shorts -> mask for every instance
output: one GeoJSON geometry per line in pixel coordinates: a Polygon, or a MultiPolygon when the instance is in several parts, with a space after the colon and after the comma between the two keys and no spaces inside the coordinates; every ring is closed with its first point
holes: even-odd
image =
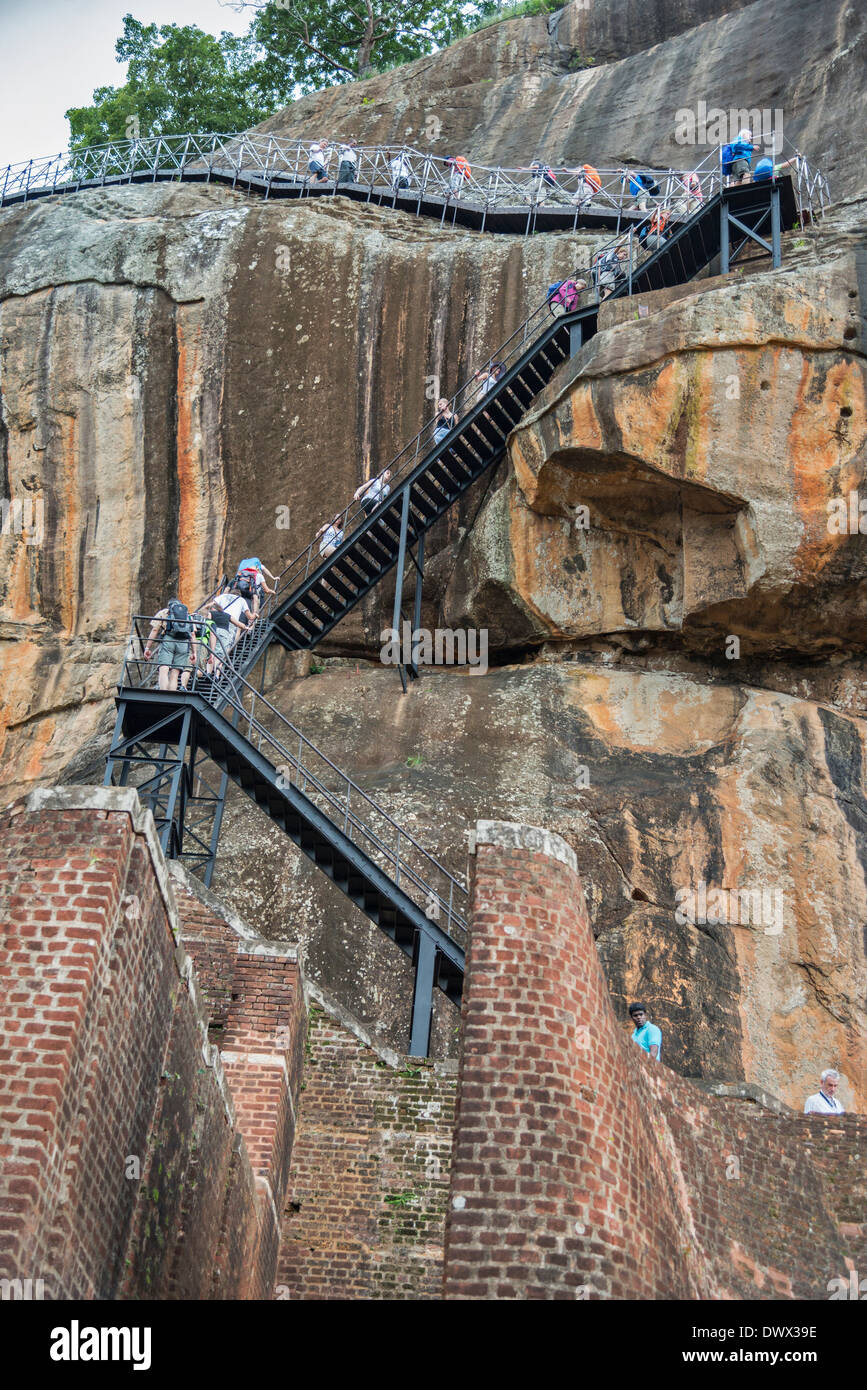
{"type": "Polygon", "coordinates": [[[311,160],[308,165],[308,172],[314,174],[321,179],[326,177],[326,171],[324,167],[319,161],[311,160]]]}
{"type": "Polygon", "coordinates": [[[614,288],[616,277],[614,270],[605,270],[599,274],[598,283],[601,288],[614,288]]]}
{"type": "Polygon", "coordinates": [[[190,641],[188,637],[179,638],[164,636],[160,641],[157,658],[157,666],[185,670],[190,668],[190,641]]]}
{"type": "Polygon", "coordinates": [[[731,172],[733,177],[738,178],[742,177],[750,172],[750,161],[746,159],[742,158],[732,162],[731,167],[731,172]]]}

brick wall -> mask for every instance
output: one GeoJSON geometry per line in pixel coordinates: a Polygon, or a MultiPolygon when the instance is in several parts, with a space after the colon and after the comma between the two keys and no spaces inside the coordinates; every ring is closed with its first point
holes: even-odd
{"type": "Polygon", "coordinates": [[[472,930],[462,1013],[464,1033],[445,1250],[445,1293],[450,1298],[828,1298],[828,1281],[844,1273],[855,1238],[844,1228],[854,1211],[828,1195],[833,1172],[850,1171],[863,1151],[864,1117],[822,1128],[821,1138],[810,1117],[767,1115],[714,1098],[641,1053],[613,1013],[589,925],[573,852],[557,837],[532,827],[479,822],[472,881],[472,930]]]}
{"type": "Polygon", "coordinates": [[[273,1285],[282,1201],[293,1131],[293,1087],[297,1087],[303,1041],[304,1006],[298,965],[292,954],[234,934],[212,904],[183,892],[192,950],[200,948],[228,1042],[224,1062],[207,1037],[207,1000],[201,997],[192,962],[181,944],[182,920],[150,818],[132,790],[73,788],[38,792],[6,809],[0,818],[0,920],[4,1027],[0,1057],[0,1267],[3,1277],[43,1279],[46,1298],[155,1298],[265,1297],[273,1285]]]}
{"type": "Polygon", "coordinates": [[[333,1007],[311,1006],[303,1086],[283,1224],[283,1239],[277,1278],[278,1299],[432,1299],[441,1297],[443,1240],[456,1085],[455,1064],[412,1060],[377,1049],[333,1007]]]}

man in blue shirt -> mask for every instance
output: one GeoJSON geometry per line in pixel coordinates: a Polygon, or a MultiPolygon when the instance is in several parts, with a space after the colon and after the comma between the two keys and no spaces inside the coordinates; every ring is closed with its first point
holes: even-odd
{"type": "Polygon", "coordinates": [[[648,1020],[646,1008],[643,1004],[633,1003],[629,1008],[629,1014],[635,1024],[635,1028],[632,1034],[632,1039],[655,1059],[660,1060],[662,1037],[661,1030],[648,1020]]]}

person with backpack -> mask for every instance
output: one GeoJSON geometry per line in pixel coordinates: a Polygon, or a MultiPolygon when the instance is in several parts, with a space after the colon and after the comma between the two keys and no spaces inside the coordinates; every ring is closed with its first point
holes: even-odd
{"type": "Polygon", "coordinates": [[[572,278],[550,284],[546,297],[553,316],[574,312],[578,307],[581,292],[587,288],[587,281],[572,278]]]}
{"type": "Polygon", "coordinates": [[[652,215],[648,224],[641,224],[638,235],[639,241],[647,251],[653,251],[661,247],[671,234],[671,229],[666,229],[670,218],[670,212],[664,208],[657,208],[652,215]]]}
{"type": "Polygon", "coordinates": [[[265,580],[266,575],[276,584],[278,579],[263,564],[258,557],[249,557],[242,560],[237,567],[236,580],[245,580],[250,587],[248,591],[238,590],[244,598],[254,600],[252,605],[254,617],[258,616],[262,594],[267,593],[272,595],[276,594],[276,589],[269,588],[265,580]]]}
{"type": "Polygon", "coordinates": [[[750,170],[754,147],[752,134],[749,129],[745,128],[739,131],[736,141],[722,147],[722,173],[730,177],[733,187],[751,182],[750,170]]]}
{"type": "Polygon", "coordinates": [[[237,638],[232,629],[245,632],[254,624],[255,618],[245,598],[231,588],[218,594],[200,609],[203,618],[211,620],[211,655],[207,669],[209,675],[219,674],[222,669],[222,658],[227,657],[237,638]]]}
{"type": "Polygon", "coordinates": [[[528,200],[534,203],[541,203],[550,197],[557,201],[565,200],[566,196],[561,189],[553,170],[548,166],[537,160],[531,166],[531,178],[527,186],[527,192],[528,200]]]}
{"type": "Polygon", "coordinates": [[[594,265],[594,269],[600,300],[605,300],[622,283],[626,274],[623,263],[629,259],[629,248],[624,241],[597,256],[594,265]]]}
{"type": "Polygon", "coordinates": [[[439,445],[459,423],[459,416],[451,410],[450,403],[446,398],[440,398],[437,402],[437,411],[434,423],[434,441],[439,445]]]}
{"type": "Polygon", "coordinates": [[[156,651],[156,661],[158,668],[158,686],[161,691],[176,691],[180,687],[186,691],[191,670],[195,668],[197,627],[186,605],[176,598],[171,598],[163,609],[154,616],[143,654],[145,662],[150,662],[158,638],[160,643],[156,651]]]}
{"type": "Polygon", "coordinates": [[[776,164],[770,157],[764,157],[756,163],[752,178],[753,183],[768,181],[779,176],[783,171],[797,165],[797,158],[791,158],[776,164]]]}
{"type": "Polygon", "coordinates": [[[571,200],[582,211],[587,210],[601,189],[601,179],[595,167],[585,163],[585,164],[576,169],[568,171],[577,177],[576,191],[571,200]]]}
{"type": "Polygon", "coordinates": [[[460,197],[465,181],[469,181],[471,177],[471,167],[467,159],[461,156],[452,157],[444,159],[444,164],[451,167],[450,178],[450,194],[455,197],[460,197]]]}
{"type": "Polygon", "coordinates": [[[639,173],[627,168],[621,171],[621,185],[628,183],[629,191],[635,201],[629,210],[635,210],[646,211],[648,196],[658,197],[661,191],[659,185],[652,175],[645,173],[639,173]]]}

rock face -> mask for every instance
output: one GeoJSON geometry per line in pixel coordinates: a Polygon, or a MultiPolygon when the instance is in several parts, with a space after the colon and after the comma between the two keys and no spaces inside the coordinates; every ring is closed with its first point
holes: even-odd
{"type": "Polygon", "coordinates": [[[367,143],[405,143],[439,154],[469,153],[481,163],[515,166],[540,156],[551,163],[589,160],[599,168],[616,168],[625,161],[645,162],[658,167],[692,167],[717,142],[715,137],[679,144],[678,111],[720,110],[769,112],[753,119],[779,126],[772,113],[781,110],[783,134],[816,162],[831,180],[835,199],[863,187],[865,13],[847,0],[760,0],[746,5],[728,0],[703,0],[698,4],[661,0],[651,7],[634,0],[585,5],[576,0],[556,15],[497,24],[470,36],[439,54],[375,78],[307,96],[266,122],[261,129],[294,136],[345,136],[367,143]]]}
{"type": "MultiPolygon", "coordinates": [[[[269,660],[269,697],[455,871],[464,871],[464,830],[479,817],[517,820],[556,829],[576,849],[598,945],[617,1006],[641,993],[667,1031],[667,1061],[688,1074],[750,1080],[796,1104],[822,1065],[840,1065],[853,1103],[863,1103],[864,924],[867,919],[864,535],[828,529],[829,501],[865,495],[864,207],[853,200],[828,222],[788,236],[784,266],[602,310],[599,335],[561,372],[511,437],[508,460],[438,524],[428,540],[424,624],[486,628],[493,670],[486,675],[428,671],[407,697],[376,655],[392,599],[387,584],[329,638],[324,672],[293,680],[281,659],[269,660]],[[770,893],[768,918],[680,910],[698,892],[770,893]]],[[[84,192],[0,212],[0,483],[2,495],[38,509],[24,535],[7,525],[0,541],[0,733],[5,801],[39,782],[99,781],[114,713],[112,692],[131,619],[176,593],[195,604],[245,552],[279,570],[356,488],[416,434],[441,390],[449,394],[537,305],[548,283],[587,261],[596,243],[589,236],[485,237],[344,200],[268,203],[222,188],[167,185],[84,192]]],[[[626,1],[492,28],[408,69],[301,101],[270,123],[274,130],[402,141],[483,161],[565,157],[670,162],[676,109],[694,104],[784,106],[788,129],[843,188],[861,178],[860,106],[852,94],[864,20],[851,6],[788,1],[700,10],[663,0],[649,14],[626,1]],[[569,72],[573,51],[595,49],[604,63],[569,72]]],[[[239,793],[230,795],[215,886],[265,936],[304,942],[310,975],[390,1045],[405,1046],[410,978],[408,963],[239,793]]],[[[440,1055],[457,1048],[457,1014],[440,999],[433,1037],[440,1055]]]]}
{"type": "Polygon", "coordinates": [[[721,654],[730,635],[737,635],[744,654],[825,653],[861,648],[867,625],[867,548],[860,530],[848,531],[850,493],[864,490],[867,467],[867,380],[859,258],[852,254],[813,268],[808,277],[765,274],[728,282],[654,310],[654,294],[632,309],[648,315],[601,332],[582,354],[565,365],[512,434],[510,453],[515,472],[485,506],[455,568],[444,601],[448,624],[488,627],[494,644],[631,632],[680,633],[686,645],[721,654]],[[835,506],[846,513],[846,532],[828,530],[835,506]]]}
{"type": "MultiPolygon", "coordinates": [[[[152,614],[172,592],[196,604],[243,554],[260,553],[275,573],[309,542],[325,513],[341,508],[364,478],[383,467],[434,412],[433,398],[452,391],[525,319],[551,281],[589,257],[592,237],[482,238],[347,201],[272,205],[223,189],[183,186],[87,192],[0,213],[0,454],[2,495],[42,506],[42,537],[10,531],[0,538],[0,632],[5,639],[0,709],[7,797],[35,778],[53,778],[102,721],[133,614],[152,614]]],[[[364,649],[363,614],[357,614],[340,631],[342,649],[364,649]]],[[[457,513],[441,523],[443,538],[457,529],[457,513]]]]}
{"type": "MultiPolygon", "coordinates": [[[[478,819],[504,819],[544,826],[562,835],[576,851],[593,928],[617,1008],[642,997],[666,1033],[669,1065],[688,1074],[755,1081],[794,1106],[820,1067],[840,1064],[856,1106],[863,1101],[865,975],[863,925],[867,920],[867,741],[864,722],[812,702],[701,675],[619,669],[609,655],[595,660],[505,668],[475,676],[431,671],[403,697],[394,670],[330,660],[324,673],[281,685],[273,697],[313,741],[352,770],[354,778],[456,874],[465,871],[466,829],[478,819]],[[763,890],[771,894],[768,919],[716,923],[677,921],[678,905],[704,881],[708,889],[763,890]]],[[[236,797],[227,819],[214,888],[264,934],[303,939],[310,978],[325,980],[396,1045],[407,1025],[408,971],[390,943],[297,853],[262,815],[236,797]]],[[[436,1047],[454,1046],[457,1012],[447,1005],[438,1009],[436,1047]]]]}

